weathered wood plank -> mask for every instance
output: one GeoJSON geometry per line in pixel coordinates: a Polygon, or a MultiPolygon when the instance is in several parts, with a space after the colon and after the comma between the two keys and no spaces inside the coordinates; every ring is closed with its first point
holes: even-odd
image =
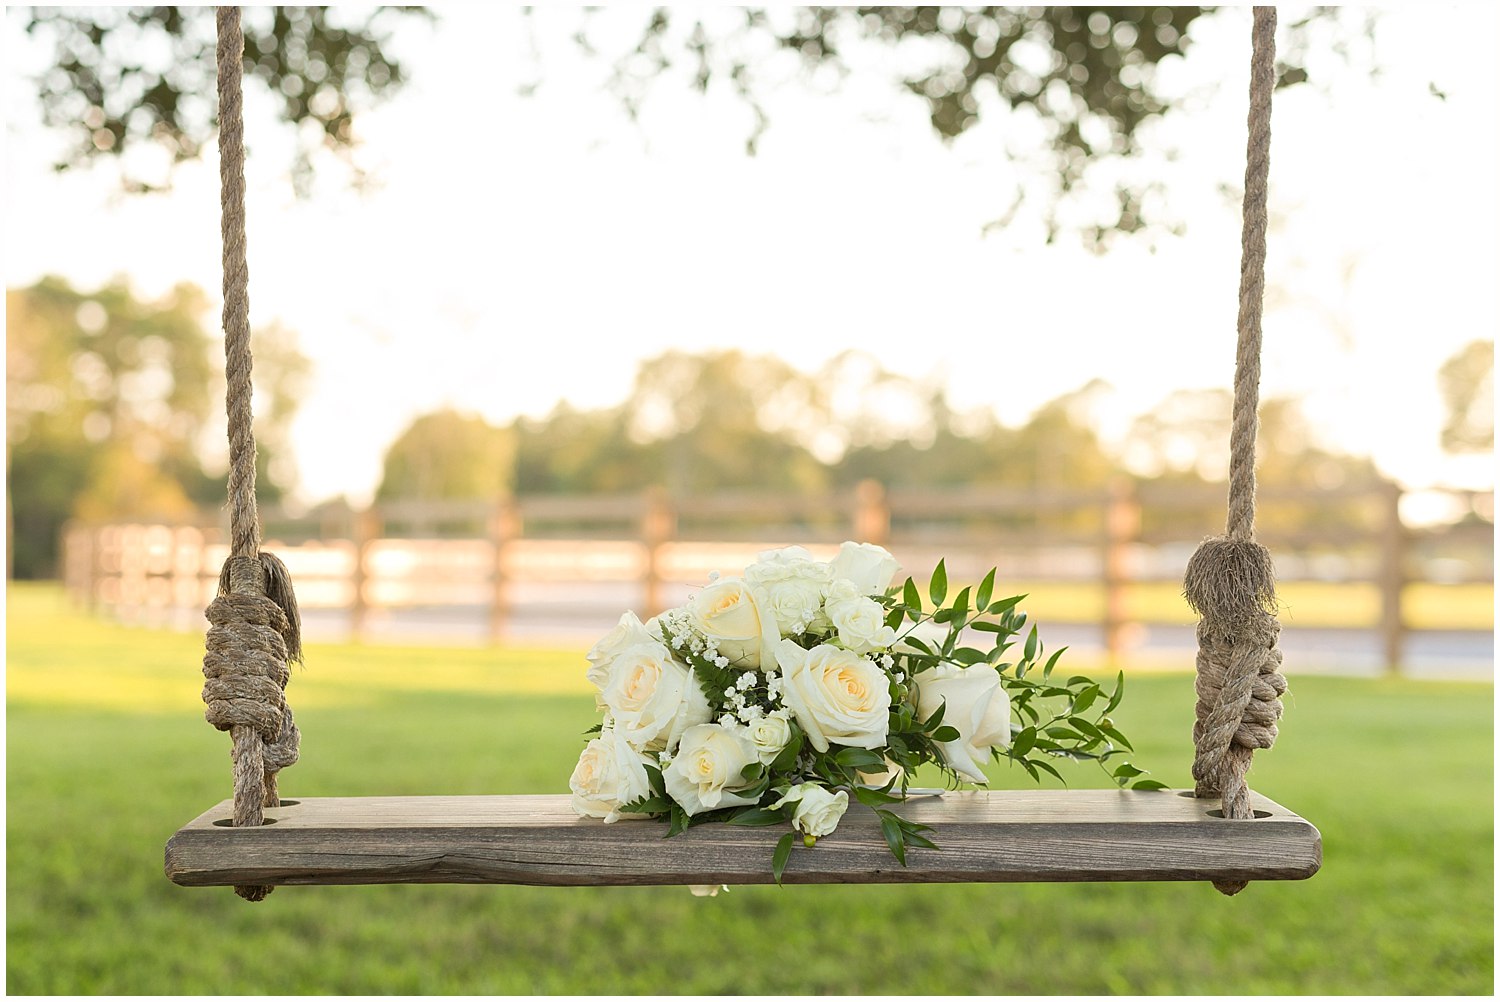
{"type": "MultiPolygon", "coordinates": [[[[668,840],[662,823],[634,819],[609,825],[574,815],[565,796],[310,798],[265,811],[274,822],[253,830],[216,826],[232,812],[226,800],[178,831],[166,846],[166,873],[174,882],[190,886],[255,884],[482,883],[550,885],[769,884],[773,848],[784,829],[705,824],[668,840]]],[[[1251,821],[1226,821],[1209,815],[1216,803],[1169,792],[1079,791],[977,791],[914,798],[897,809],[912,820],[934,825],[939,851],[910,848],[904,870],[888,853],[873,812],[855,804],[835,832],[811,849],[795,848],[784,877],[786,883],[889,883],[1304,879],[1321,865],[1321,838],[1314,825],[1257,794],[1253,806],[1267,815],[1251,821]]]]}

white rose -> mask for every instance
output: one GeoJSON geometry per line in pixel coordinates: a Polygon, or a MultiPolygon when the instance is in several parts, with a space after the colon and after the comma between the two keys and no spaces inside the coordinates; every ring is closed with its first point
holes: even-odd
{"type": "Polygon", "coordinates": [[[888,648],[896,641],[895,630],[885,624],[886,610],[874,599],[855,593],[853,584],[839,580],[831,590],[825,611],[833,627],[837,630],[839,642],[845,647],[858,654],[865,654],[877,649],[888,648]]]}
{"type": "Polygon", "coordinates": [[[779,636],[791,636],[807,630],[817,619],[831,574],[828,564],[814,560],[807,550],[796,546],[761,552],[758,561],[747,568],[743,577],[747,584],[761,589],[778,624],[779,636]]]}
{"type": "Polygon", "coordinates": [[[883,788],[888,785],[898,786],[905,771],[900,766],[887,757],[878,771],[870,770],[859,770],[856,775],[864,785],[877,788],[883,788]]]}
{"type": "Polygon", "coordinates": [[[847,579],[854,583],[858,591],[866,595],[883,594],[888,588],[900,565],[888,551],[876,544],[847,542],[842,543],[840,552],[831,563],[831,570],[834,577],[847,579]]]}
{"type": "Polygon", "coordinates": [[[824,644],[807,651],[787,639],[778,644],[777,654],[783,673],[783,700],[817,752],[827,751],[831,741],[852,747],[871,749],[884,745],[888,734],[890,698],[888,678],[877,665],[845,649],[824,644]]]}
{"type": "Polygon", "coordinates": [[[958,730],[959,739],[939,744],[945,761],[962,776],[977,784],[987,784],[982,765],[989,760],[991,748],[1010,744],[1010,701],[999,676],[993,668],[982,665],[965,668],[949,665],[940,665],[917,676],[918,711],[922,719],[927,719],[945,702],[947,707],[941,722],[958,730]]]}
{"type": "Polygon", "coordinates": [[[709,722],[713,715],[713,710],[706,697],[696,674],[689,670],[688,677],[678,709],[667,730],[664,742],[659,734],[657,740],[664,749],[670,750],[675,748],[688,728],[709,722]]]}
{"type": "Polygon", "coordinates": [[[588,681],[602,691],[608,678],[608,663],[625,649],[643,643],[648,643],[658,640],[632,611],[627,611],[621,616],[617,626],[596,643],[585,656],[590,664],[587,674],[588,681]]]}
{"type": "Polygon", "coordinates": [[[777,710],[768,715],[757,718],[748,725],[749,736],[756,749],[759,760],[764,764],[769,765],[791,740],[791,729],[786,710],[777,710]]]}
{"type": "MultiPolygon", "coordinates": [[[[673,725],[697,686],[688,670],[674,659],[664,644],[648,641],[624,649],[608,662],[601,697],[617,731],[635,747],[659,749],[668,743],[673,725]]],[[[707,708],[704,700],[705,720],[707,708]]]]}
{"type": "Polygon", "coordinates": [[[817,784],[805,783],[791,788],[785,796],[772,805],[773,809],[793,800],[797,800],[792,822],[793,827],[815,837],[822,837],[832,833],[848,808],[848,793],[842,790],[832,793],[817,784]]]}
{"type": "Polygon", "coordinates": [[[721,890],[728,891],[728,885],[688,885],[692,895],[696,897],[713,897],[718,895],[721,890]]]}
{"type": "Polygon", "coordinates": [[[692,597],[686,607],[693,627],[716,646],[720,654],[742,669],[755,668],[771,669],[775,667],[773,646],[779,637],[778,625],[773,614],[765,605],[763,594],[740,579],[732,578],[718,581],[704,588],[692,597]]]}
{"type": "Polygon", "coordinates": [[[573,808],[580,816],[601,818],[608,824],[621,818],[646,817],[638,814],[620,814],[619,806],[650,796],[650,782],[644,767],[648,761],[616,732],[606,730],[587,744],[570,778],[571,800],[573,808]]]}
{"type": "Polygon", "coordinates": [[[744,768],[759,761],[753,744],[742,730],[714,724],[701,724],[688,729],[682,736],[678,751],[663,774],[668,795],[690,815],[720,808],[753,804],[756,799],[739,796],[734,791],[750,785],[741,775],[744,768]]]}

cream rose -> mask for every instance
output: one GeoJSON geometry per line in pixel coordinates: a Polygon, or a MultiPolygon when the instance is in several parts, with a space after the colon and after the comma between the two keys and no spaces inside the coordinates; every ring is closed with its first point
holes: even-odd
{"type": "Polygon", "coordinates": [[[747,725],[747,730],[761,763],[769,765],[786,746],[791,739],[791,728],[786,710],[776,710],[768,715],[756,718],[747,725]]]}
{"type": "Polygon", "coordinates": [[[846,542],[830,565],[833,578],[850,580],[859,592],[866,595],[884,594],[900,565],[888,551],[875,544],[846,542]]]}
{"type": "Polygon", "coordinates": [[[743,768],[759,761],[753,743],[740,728],[729,728],[716,724],[703,724],[689,728],[682,736],[677,753],[663,773],[668,795],[690,815],[720,808],[753,804],[756,799],[738,796],[734,791],[750,785],[742,776],[743,768]]]}
{"type": "Polygon", "coordinates": [[[780,636],[790,636],[802,633],[811,627],[819,616],[826,588],[831,579],[829,564],[815,560],[805,548],[794,546],[760,553],[758,561],[745,570],[744,579],[747,584],[761,589],[777,622],[780,636]]]}
{"type": "Polygon", "coordinates": [[[825,612],[832,625],[837,631],[840,644],[857,654],[865,654],[875,650],[890,647],[896,640],[895,630],[885,624],[885,611],[878,602],[858,592],[854,583],[844,580],[836,580],[830,588],[825,612]]]}
{"type": "MultiPolygon", "coordinates": [[[[605,665],[606,677],[601,696],[616,730],[635,747],[643,749],[659,749],[669,742],[674,723],[697,687],[688,670],[674,659],[664,644],[648,641],[623,649],[605,665]]],[[[708,706],[703,700],[703,718],[707,720],[708,706]]]]}
{"type": "Polygon", "coordinates": [[[813,748],[820,752],[827,751],[831,741],[853,747],[872,749],[884,744],[888,734],[890,697],[887,677],[877,665],[847,650],[824,643],[806,651],[790,640],[782,640],[776,649],[783,676],[783,700],[808,738],[813,748]]]}
{"type": "Polygon", "coordinates": [[[570,778],[572,808],[581,816],[600,818],[609,824],[623,817],[645,817],[645,815],[620,814],[619,806],[650,796],[650,782],[644,767],[648,761],[615,731],[606,729],[596,738],[588,742],[570,778]]]}
{"type": "Polygon", "coordinates": [[[686,607],[692,627],[713,643],[721,654],[737,667],[770,669],[775,667],[773,646],[779,637],[776,619],[765,603],[763,593],[738,578],[722,579],[704,588],[691,598],[686,607]]]}
{"type": "Polygon", "coordinates": [[[949,665],[940,665],[916,676],[919,715],[925,720],[946,703],[942,723],[958,729],[959,739],[939,744],[945,761],[963,777],[977,784],[987,784],[982,765],[988,761],[992,747],[1008,745],[1010,740],[1010,701],[999,676],[993,668],[982,665],[965,668],[949,665]]]}
{"type": "Polygon", "coordinates": [[[659,640],[639,620],[635,613],[627,611],[620,618],[617,625],[593,646],[585,656],[591,666],[587,671],[587,680],[602,691],[608,677],[608,665],[611,660],[628,647],[659,640]]]}
{"type": "Polygon", "coordinates": [[[793,827],[815,837],[822,837],[832,833],[848,808],[848,793],[842,790],[832,793],[823,787],[812,783],[805,783],[791,788],[786,795],[772,805],[773,809],[791,801],[797,801],[792,821],[793,827]]]}

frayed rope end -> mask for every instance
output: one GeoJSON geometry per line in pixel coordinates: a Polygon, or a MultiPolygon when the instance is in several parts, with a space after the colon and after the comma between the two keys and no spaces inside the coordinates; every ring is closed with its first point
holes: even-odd
{"type": "Polygon", "coordinates": [[[1205,540],[1190,559],[1184,575],[1184,595],[1194,611],[1205,618],[1222,621],[1235,621],[1247,619],[1260,612],[1275,616],[1277,609],[1274,566],[1269,551],[1254,540],[1233,540],[1226,537],[1214,537],[1205,540]]]}

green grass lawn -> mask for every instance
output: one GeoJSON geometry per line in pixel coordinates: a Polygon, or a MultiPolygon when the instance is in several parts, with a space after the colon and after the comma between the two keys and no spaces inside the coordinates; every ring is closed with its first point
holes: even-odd
{"type": "MultiPolygon", "coordinates": [[[[1308,882],[1258,883],[1229,900],[1205,884],[748,887],[705,900],[673,887],[617,889],[438,886],[283,888],[256,906],[223,889],[179,889],[162,876],[162,845],[177,827],[229,794],[228,739],[201,720],[199,638],[95,623],[66,611],[56,590],[13,586],[8,595],[7,991],[16,994],[506,993],[1041,994],[1074,993],[1491,993],[1493,986],[1493,703],[1491,686],[1294,677],[1279,746],[1257,757],[1253,786],[1317,823],[1324,835],[1325,868],[1308,882]]],[[[312,646],[289,691],[303,731],[303,761],[283,775],[283,795],[562,792],[594,712],[582,681],[580,652],[312,646]]],[[[1137,741],[1137,762],[1171,785],[1188,785],[1192,676],[1152,672],[1133,677],[1118,721],[1137,741]]],[[[1079,770],[1077,785],[1099,785],[1098,772],[1079,770]]]]}

